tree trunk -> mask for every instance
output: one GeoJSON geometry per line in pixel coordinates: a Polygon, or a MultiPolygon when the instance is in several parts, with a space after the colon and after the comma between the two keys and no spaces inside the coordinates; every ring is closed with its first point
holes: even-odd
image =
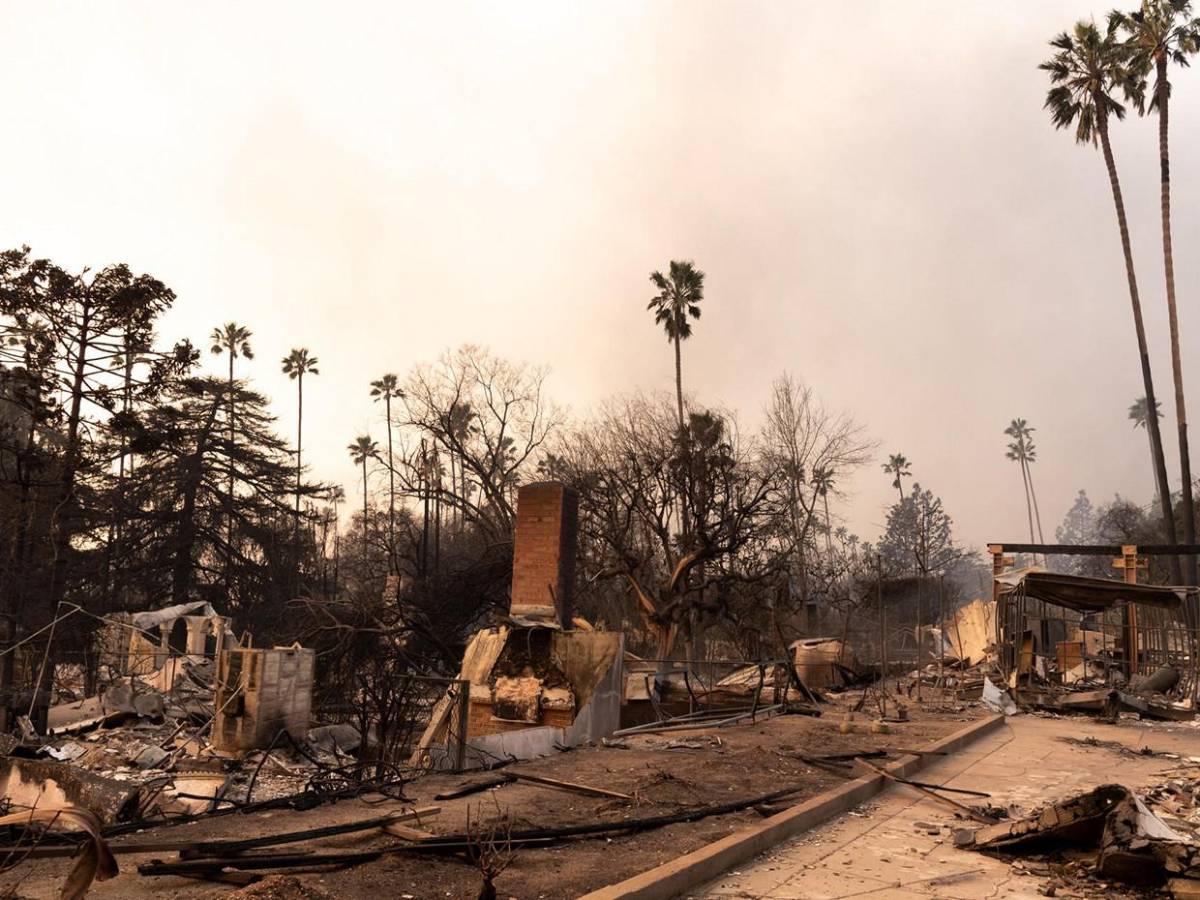
{"type": "MultiPolygon", "coordinates": [[[[1160,503],[1166,540],[1170,544],[1177,544],[1177,538],[1161,438],[1158,422],[1152,375],[1124,203],[1108,133],[1107,116],[1099,99],[1096,100],[1099,112],[1097,126],[1114,201],[1122,246],[1146,401],[1149,409],[1148,425],[1152,430],[1152,444],[1156,450],[1154,466],[1156,480],[1159,486],[1160,503]]],[[[1172,581],[1179,583],[1184,579],[1179,557],[1171,556],[1170,561],[1172,581]]]]}
{"type": "Polygon", "coordinates": [[[424,439],[421,443],[421,474],[419,480],[420,492],[422,505],[421,572],[423,576],[428,573],[429,549],[429,516],[430,510],[429,495],[428,458],[424,439]]]}
{"type": "Polygon", "coordinates": [[[64,598],[66,587],[67,564],[70,551],[72,511],[70,507],[74,500],[76,475],[82,458],[79,436],[85,375],[91,338],[91,303],[85,300],[80,325],[76,364],[73,376],[67,432],[67,447],[63,464],[60,488],[51,518],[53,558],[50,587],[49,608],[52,614],[64,598]]]}
{"type": "Polygon", "coordinates": [[[394,525],[395,513],[395,491],[392,424],[390,410],[390,403],[391,397],[390,392],[385,395],[385,410],[388,439],[389,498],[388,539],[388,550],[389,572],[398,573],[398,567],[396,558],[394,525]]]}
{"type": "Polygon", "coordinates": [[[823,494],[824,511],[826,518],[826,533],[827,557],[831,562],[832,558],[831,535],[832,532],[827,492],[827,489],[823,494]]]}
{"type": "Polygon", "coordinates": [[[300,518],[302,453],[302,426],[303,418],[302,381],[303,375],[301,372],[298,376],[298,416],[297,439],[297,460],[295,481],[296,487],[295,508],[297,536],[300,518]]]}
{"type": "MultiPolygon", "coordinates": [[[[676,386],[677,390],[677,406],[681,442],[686,440],[686,436],[682,390],[681,361],[681,343],[677,334],[674,339],[676,386]]],[[[683,538],[682,545],[688,546],[690,534],[690,517],[686,497],[680,496],[680,508],[683,538]]]]}
{"type": "MultiPolygon", "coordinates": [[[[1154,462],[1158,455],[1158,452],[1155,447],[1154,437],[1147,426],[1148,440],[1152,462],[1152,469],[1154,462]]],[[[1159,501],[1159,492],[1157,482],[1154,485],[1154,504],[1157,505],[1159,501]]]]}
{"type": "Polygon", "coordinates": [[[677,335],[674,339],[675,363],[675,368],[677,395],[677,405],[679,426],[682,432],[685,424],[682,391],[681,362],[681,342],[677,335]]]}
{"type": "MultiPolygon", "coordinates": [[[[1195,520],[1184,392],[1173,264],[1170,202],[1170,179],[1168,129],[1169,123],[1167,61],[1165,54],[1160,54],[1156,64],[1160,162],[1162,239],[1176,412],[1181,472],[1183,527],[1183,541],[1188,544],[1195,544],[1195,520]]],[[[1186,584],[1197,585],[1197,559],[1193,554],[1185,557],[1186,584]]]]}
{"type": "Polygon", "coordinates": [[[1018,459],[1023,481],[1027,510],[1028,523],[1031,543],[1036,543],[1033,521],[1032,507],[1030,497],[1030,488],[1025,466],[1024,459],[1018,459]]]}
{"type": "Polygon", "coordinates": [[[337,503],[334,503],[334,547],[332,596],[335,600],[338,595],[338,591],[340,571],[340,517],[337,503]]]}
{"type": "Polygon", "coordinates": [[[1032,500],[1035,520],[1037,528],[1038,540],[1041,543],[1045,543],[1043,530],[1040,521],[1040,512],[1036,496],[1036,492],[1032,482],[1032,472],[1027,461],[1025,465],[1029,488],[1030,496],[1032,500]]]}
{"type": "MultiPolygon", "coordinates": [[[[449,464],[449,476],[451,483],[451,496],[457,494],[457,487],[455,457],[456,455],[452,449],[448,450],[449,464]]],[[[453,534],[457,529],[457,503],[453,503],[451,511],[451,516],[448,524],[453,534]]]]}
{"type": "Polygon", "coordinates": [[[301,552],[299,533],[301,518],[301,483],[302,459],[303,392],[302,388],[303,370],[297,374],[298,394],[297,452],[295,480],[295,508],[293,528],[292,550],[294,554],[292,567],[293,577],[293,589],[294,595],[298,596],[300,592],[301,576],[301,564],[304,556],[301,552]]]}
{"type": "Polygon", "coordinates": [[[367,469],[367,457],[364,452],[362,463],[363,489],[363,557],[364,572],[366,568],[368,553],[368,492],[367,469]]]}
{"type": "MultiPolygon", "coordinates": [[[[203,479],[204,458],[220,404],[219,398],[214,397],[212,407],[201,432],[197,435],[196,448],[187,469],[187,481],[184,488],[176,532],[176,543],[172,579],[172,603],[176,605],[188,602],[191,585],[196,528],[195,518],[197,494],[203,479]]],[[[229,514],[232,519],[232,509],[229,514]]]]}
{"type": "Polygon", "coordinates": [[[230,444],[227,458],[228,462],[228,487],[229,509],[227,516],[227,542],[229,555],[226,565],[226,593],[230,594],[232,587],[232,575],[234,535],[234,517],[233,513],[235,480],[233,456],[236,439],[235,422],[234,371],[235,349],[232,345],[228,347],[229,358],[228,388],[229,392],[229,438],[230,444]]]}

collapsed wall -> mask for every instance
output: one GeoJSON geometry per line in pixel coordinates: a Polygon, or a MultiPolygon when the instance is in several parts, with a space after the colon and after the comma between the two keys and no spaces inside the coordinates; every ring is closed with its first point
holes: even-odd
{"type": "Polygon", "coordinates": [[[315,659],[314,650],[297,646],[270,648],[239,647],[222,651],[218,658],[214,698],[215,715],[212,734],[213,749],[224,752],[238,752],[269,746],[282,730],[299,740],[306,738],[310,720],[315,659]]]}

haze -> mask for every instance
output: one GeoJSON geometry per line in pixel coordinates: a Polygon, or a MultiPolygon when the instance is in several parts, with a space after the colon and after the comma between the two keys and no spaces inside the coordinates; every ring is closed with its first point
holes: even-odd
{"type": "MultiPolygon", "coordinates": [[[[1034,469],[1047,540],[1080,487],[1100,503],[1117,492],[1147,503],[1152,495],[1145,435],[1126,420],[1126,407],[1142,393],[1112,206],[1099,153],[1052,129],[1044,110],[1046,40],[1099,7],[1096,3],[624,4],[25,4],[5,3],[0,71],[8,88],[0,163],[6,175],[0,241],[75,268],[125,261],[168,282],[179,299],[159,330],[165,340],[187,336],[206,349],[212,326],[234,319],[252,329],[257,359],[242,371],[274,399],[283,434],[294,433],[294,388],[279,371],[280,356],[304,345],[321,359],[321,376],[306,380],[306,459],[315,477],[355,484],[345,445],[365,430],[382,436],[381,411],[368,398],[369,381],[468,342],[551,368],[550,393],[578,414],[611,392],[672,388],[671,349],[646,310],[649,271],[688,257],[708,274],[703,318],[684,348],[684,384],[697,402],[739,409],[743,428],[756,426],[772,380],[787,369],[862,422],[886,451],[908,455],[918,481],[942,496],[966,545],[1027,537],[1020,470],[1004,458],[1006,422],[1021,415],[1037,428],[1039,460],[1034,469]]],[[[1131,120],[1113,133],[1131,217],[1158,389],[1171,415],[1159,232],[1154,122],[1131,120]]],[[[1175,239],[1185,373],[1196,392],[1197,221],[1200,75],[1180,72],[1172,106],[1175,239]]],[[[846,485],[848,525],[873,540],[894,493],[877,460],[846,485]]],[[[1168,465],[1177,479],[1173,428],[1164,427],[1168,465]]]]}

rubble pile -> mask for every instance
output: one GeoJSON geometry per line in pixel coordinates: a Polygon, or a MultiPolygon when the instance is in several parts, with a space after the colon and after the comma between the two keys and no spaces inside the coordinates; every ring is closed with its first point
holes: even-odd
{"type": "Polygon", "coordinates": [[[955,843],[959,848],[1013,856],[1049,865],[1043,871],[1053,876],[1048,887],[1051,897],[1084,881],[1093,891],[1098,883],[1116,882],[1141,887],[1166,887],[1175,893],[1190,896],[1187,891],[1200,890],[1200,804],[1197,799],[1200,782],[1177,779],[1152,790],[1144,800],[1120,784],[1102,785],[1087,793],[1050,804],[1026,814],[1014,807],[1004,811],[989,806],[989,813],[1000,820],[976,829],[961,828],[955,832],[955,843]]]}
{"type": "MultiPolygon", "coordinates": [[[[1191,841],[1200,843],[1200,770],[1191,777],[1183,777],[1173,778],[1150,790],[1144,798],[1146,804],[1170,827],[1176,831],[1187,836],[1191,841]]],[[[1200,757],[1195,757],[1192,763],[1200,762],[1200,757]]]]}
{"type": "MultiPolygon", "coordinates": [[[[9,747],[8,769],[22,768],[27,775],[34,760],[41,784],[35,795],[48,795],[47,781],[57,785],[84,773],[100,795],[127,798],[118,803],[82,801],[107,824],[131,820],[144,821],[189,815],[302,793],[320,773],[346,766],[360,743],[358,730],[349,723],[313,729],[302,744],[280,740],[276,746],[242,752],[216,750],[211,741],[214,706],[213,666],[208,659],[171,658],[171,682],[168,686],[159,672],[152,677],[122,676],[107,682],[99,695],[50,707],[48,735],[31,735],[9,747]],[[137,802],[125,802],[132,794],[137,802]]],[[[15,807],[22,805],[10,790],[4,791],[15,807]]]]}
{"type": "MultiPolygon", "coordinates": [[[[54,693],[39,691],[40,711],[8,704],[9,721],[18,722],[21,736],[7,735],[0,749],[0,790],[11,812],[69,806],[88,811],[106,828],[141,826],[298,798],[307,805],[365,786],[364,763],[352,755],[362,742],[357,727],[344,723],[309,730],[311,686],[299,697],[295,689],[311,671],[311,651],[296,647],[256,650],[232,638],[225,620],[206,604],[187,605],[115,617],[102,631],[103,661],[95,678],[95,693],[88,694],[81,665],[64,663],[54,671],[54,693]]],[[[28,702],[29,691],[19,694],[22,703],[28,702]]]]}

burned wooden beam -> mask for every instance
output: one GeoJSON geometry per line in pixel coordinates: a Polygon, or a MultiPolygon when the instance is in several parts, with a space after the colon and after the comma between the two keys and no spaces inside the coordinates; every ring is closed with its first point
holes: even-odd
{"type": "MultiPolygon", "coordinates": [[[[137,854],[153,852],[175,852],[190,858],[240,854],[258,848],[270,847],[368,830],[433,816],[440,812],[440,807],[430,806],[343,824],[239,840],[148,842],[108,845],[114,854],[137,854]]],[[[77,852],[78,844],[0,848],[0,853],[17,853],[37,858],[71,856],[77,852]]]]}
{"type": "Polygon", "coordinates": [[[376,860],[384,855],[384,851],[359,851],[336,853],[297,853],[254,856],[210,857],[169,862],[158,860],[138,866],[139,875],[150,876],[193,875],[215,871],[246,871],[334,865],[339,866],[353,865],[376,860]]]}
{"type": "MultiPolygon", "coordinates": [[[[1122,545],[1075,545],[989,542],[989,547],[1001,547],[1004,553],[1024,553],[1050,555],[1102,556],[1122,556],[1122,545]]],[[[1161,556],[1173,556],[1200,555],[1200,544],[1151,544],[1147,545],[1137,544],[1138,555],[1161,556]]]]}
{"type": "Polygon", "coordinates": [[[900,777],[861,758],[858,763],[872,772],[896,783],[908,785],[928,797],[954,809],[975,821],[985,824],[995,824],[996,819],[984,815],[969,807],[936,793],[932,788],[937,786],[926,787],[915,782],[900,777]]]}
{"type": "Polygon", "coordinates": [[[456,799],[514,782],[516,777],[508,773],[483,779],[435,795],[433,799],[441,801],[456,799]]]}
{"type": "Polygon", "coordinates": [[[628,801],[633,799],[630,795],[597,787],[520,772],[510,772],[511,776],[518,780],[542,786],[574,793],[628,801]]]}

